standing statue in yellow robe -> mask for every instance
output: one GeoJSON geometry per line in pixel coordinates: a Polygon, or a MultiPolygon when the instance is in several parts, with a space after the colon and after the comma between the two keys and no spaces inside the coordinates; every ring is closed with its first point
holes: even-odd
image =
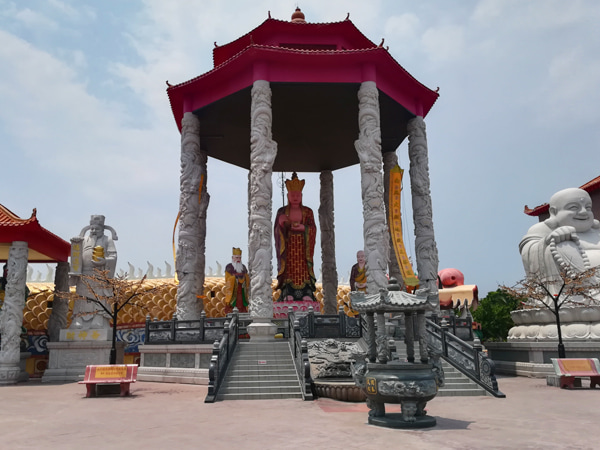
{"type": "Polygon", "coordinates": [[[366,260],[364,250],[357,251],[357,263],[353,265],[351,269],[350,282],[351,290],[354,291],[367,292],[367,287],[366,266],[365,264],[366,260]]]}
{"type": "Polygon", "coordinates": [[[232,262],[228,264],[225,269],[225,292],[226,304],[225,313],[232,312],[234,307],[240,312],[248,312],[248,305],[249,303],[248,292],[250,284],[250,280],[247,268],[241,261],[242,250],[234,247],[232,251],[232,262]]]}

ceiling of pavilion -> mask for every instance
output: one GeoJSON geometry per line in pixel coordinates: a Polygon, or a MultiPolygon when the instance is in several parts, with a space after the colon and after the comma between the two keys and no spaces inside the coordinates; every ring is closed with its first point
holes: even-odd
{"type": "MultiPolygon", "coordinates": [[[[314,172],[339,169],[360,163],[353,144],[358,136],[358,101],[357,94],[360,83],[280,83],[272,82],[273,138],[278,144],[278,152],[273,168],[275,172],[283,171],[314,172]]],[[[195,111],[200,120],[201,146],[211,157],[248,169],[250,165],[250,122],[251,88],[248,87],[195,111]]],[[[381,118],[382,152],[395,151],[406,136],[406,122],[415,116],[385,94],[379,90],[381,118]]]]}

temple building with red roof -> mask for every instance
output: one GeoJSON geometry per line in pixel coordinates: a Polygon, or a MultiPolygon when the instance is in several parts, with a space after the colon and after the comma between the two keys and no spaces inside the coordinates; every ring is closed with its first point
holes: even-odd
{"type": "MultiPolygon", "coordinates": [[[[12,384],[27,378],[26,374],[21,367],[20,337],[23,320],[23,312],[28,292],[26,284],[28,262],[57,262],[55,288],[63,291],[68,290],[68,277],[69,265],[68,260],[71,248],[70,244],[41,226],[38,221],[35,208],[30,218],[22,219],[0,204],[0,261],[6,262],[6,270],[3,276],[2,290],[3,300],[0,321],[1,344],[0,351],[0,384],[12,384]]],[[[51,316],[49,328],[57,329],[62,325],[56,322],[58,316],[51,316]]]]}
{"type": "MultiPolygon", "coordinates": [[[[592,201],[592,210],[596,218],[600,218],[600,175],[579,187],[588,192],[592,201]]],[[[545,203],[530,209],[527,205],[524,208],[524,213],[530,216],[534,216],[538,217],[540,222],[541,222],[549,218],[549,203],[545,203]]]]}

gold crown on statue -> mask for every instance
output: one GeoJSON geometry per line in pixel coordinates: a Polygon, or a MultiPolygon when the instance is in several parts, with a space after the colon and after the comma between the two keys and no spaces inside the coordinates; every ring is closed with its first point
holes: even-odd
{"type": "Polygon", "coordinates": [[[293,172],[291,180],[286,180],[285,182],[288,192],[296,191],[300,192],[302,191],[305,184],[305,180],[299,180],[296,172],[293,172]]]}
{"type": "Polygon", "coordinates": [[[233,247],[232,251],[232,255],[237,256],[241,256],[242,252],[243,251],[239,248],[237,248],[233,247]]]}

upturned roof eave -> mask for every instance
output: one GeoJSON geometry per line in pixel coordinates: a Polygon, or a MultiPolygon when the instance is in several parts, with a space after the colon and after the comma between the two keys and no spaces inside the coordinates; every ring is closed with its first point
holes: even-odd
{"type": "Polygon", "coordinates": [[[48,257],[53,261],[67,261],[70,254],[70,243],[41,226],[36,216],[36,208],[29,219],[22,219],[2,205],[0,205],[0,243],[11,243],[17,241],[23,241],[28,243],[28,247],[48,257]]]}

